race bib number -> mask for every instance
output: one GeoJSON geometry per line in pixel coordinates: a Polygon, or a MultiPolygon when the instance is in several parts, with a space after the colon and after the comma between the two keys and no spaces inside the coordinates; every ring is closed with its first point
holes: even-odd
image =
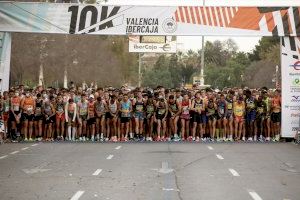
{"type": "Polygon", "coordinates": [[[159,109],[158,112],[159,115],[161,115],[165,114],[165,111],[167,110],[163,109],[159,109]]]}
{"type": "Polygon", "coordinates": [[[233,106],[232,103],[228,103],[230,104],[227,104],[227,108],[228,110],[232,110],[233,106]]]}
{"type": "Polygon", "coordinates": [[[14,111],[19,111],[19,106],[18,105],[14,105],[13,108],[14,111]]]}
{"type": "Polygon", "coordinates": [[[5,106],[4,108],[4,112],[9,112],[9,106],[5,106]]]}
{"type": "Polygon", "coordinates": [[[183,107],[183,114],[189,114],[189,111],[187,106],[183,107]]]}
{"type": "Polygon", "coordinates": [[[261,107],[258,108],[258,113],[261,113],[259,114],[263,113],[264,109],[261,107]]]}
{"type": "Polygon", "coordinates": [[[143,111],[143,105],[137,105],[136,108],[136,110],[140,112],[143,111]]]}
{"type": "Polygon", "coordinates": [[[36,115],[41,115],[41,109],[42,108],[38,107],[36,109],[36,115]]]}
{"type": "Polygon", "coordinates": [[[147,106],[147,111],[148,113],[152,113],[154,111],[154,107],[152,106],[147,106]]]}

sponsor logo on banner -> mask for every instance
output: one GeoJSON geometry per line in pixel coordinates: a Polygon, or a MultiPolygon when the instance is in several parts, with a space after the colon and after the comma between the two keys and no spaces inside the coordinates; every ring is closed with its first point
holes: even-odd
{"type": "Polygon", "coordinates": [[[296,102],[296,103],[300,102],[300,96],[294,96],[296,95],[292,96],[291,101],[292,102],[296,102]]]}
{"type": "Polygon", "coordinates": [[[292,81],[292,87],[299,87],[300,85],[300,78],[296,77],[298,78],[293,78],[292,81]]]}
{"type": "Polygon", "coordinates": [[[158,33],[158,30],[159,22],[158,18],[127,18],[126,21],[126,34],[145,34],[158,33]]]}
{"type": "Polygon", "coordinates": [[[290,116],[294,118],[299,118],[300,117],[300,113],[291,113],[291,115],[290,116]]]}
{"type": "Polygon", "coordinates": [[[167,18],[169,19],[165,19],[163,23],[163,28],[165,32],[170,33],[174,33],[177,29],[177,24],[175,20],[171,18],[167,18]]]}
{"type": "Polygon", "coordinates": [[[174,53],[176,52],[176,48],[172,47],[171,46],[170,44],[166,44],[148,43],[138,43],[136,44],[130,44],[129,51],[132,52],[156,52],[169,53],[173,52],[174,53]]]}
{"type": "Polygon", "coordinates": [[[295,69],[293,70],[298,70],[296,71],[300,70],[300,61],[295,62],[293,65],[289,65],[295,69]]]}
{"type": "Polygon", "coordinates": [[[152,37],[146,36],[138,36],[130,35],[129,38],[129,52],[149,53],[176,53],[177,48],[177,44],[176,37],[172,36],[163,36],[165,38],[162,40],[160,39],[162,36],[150,36],[152,37]],[[156,37],[158,42],[156,44],[156,37]],[[147,43],[148,40],[151,43],[147,43]]]}

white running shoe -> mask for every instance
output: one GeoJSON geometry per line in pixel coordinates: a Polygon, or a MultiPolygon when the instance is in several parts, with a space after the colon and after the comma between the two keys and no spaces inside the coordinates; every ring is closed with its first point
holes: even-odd
{"type": "Polygon", "coordinates": [[[247,141],[253,141],[252,137],[249,137],[247,141]]]}
{"type": "Polygon", "coordinates": [[[83,141],[83,138],[81,137],[79,137],[79,141],[83,141]]]}
{"type": "Polygon", "coordinates": [[[242,141],[246,141],[245,137],[242,137],[242,141]]]}
{"type": "Polygon", "coordinates": [[[254,141],[257,141],[257,136],[255,135],[254,137],[254,141]]]}
{"type": "Polygon", "coordinates": [[[94,136],[92,136],[91,139],[92,142],[96,141],[95,140],[94,136]]]}

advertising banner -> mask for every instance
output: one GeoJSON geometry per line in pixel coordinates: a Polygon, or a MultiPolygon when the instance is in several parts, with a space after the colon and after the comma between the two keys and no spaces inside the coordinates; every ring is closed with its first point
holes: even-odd
{"type": "Polygon", "coordinates": [[[148,53],[176,53],[177,48],[176,37],[174,36],[158,36],[159,38],[163,37],[164,40],[156,40],[155,36],[151,36],[151,38],[148,37],[150,36],[144,36],[147,37],[145,40],[143,36],[129,36],[129,52],[148,53]]]}
{"type": "Polygon", "coordinates": [[[27,32],[50,33],[79,34],[122,35],[193,35],[226,36],[300,36],[300,24],[299,7],[223,7],[213,6],[209,7],[195,6],[106,6],[86,4],[71,4],[37,3],[4,2],[0,2],[0,31],[5,32],[27,32]]]}
{"type": "Polygon", "coordinates": [[[300,42],[299,37],[285,37],[282,39],[281,54],[281,62],[282,82],[283,86],[282,87],[282,137],[294,137],[297,131],[299,126],[300,114],[300,51],[300,42]]]}

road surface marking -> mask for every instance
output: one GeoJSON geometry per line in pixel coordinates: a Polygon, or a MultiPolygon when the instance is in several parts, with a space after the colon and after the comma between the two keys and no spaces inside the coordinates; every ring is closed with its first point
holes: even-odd
{"type": "Polygon", "coordinates": [[[213,147],[209,146],[207,146],[209,150],[213,150],[213,147]]]}
{"type": "Polygon", "coordinates": [[[178,189],[168,188],[162,188],[163,191],[180,191],[178,189]]]}
{"type": "Polygon", "coordinates": [[[225,159],[221,156],[222,155],[217,154],[216,153],[216,157],[221,160],[225,159]]]}
{"type": "Polygon", "coordinates": [[[109,155],[106,159],[109,160],[113,158],[113,155],[109,155]]]}
{"type": "Polygon", "coordinates": [[[118,146],[114,149],[118,150],[123,146],[118,146]]]}
{"type": "Polygon", "coordinates": [[[7,157],[7,155],[3,155],[5,156],[1,156],[0,159],[3,159],[7,157]]]}
{"type": "Polygon", "coordinates": [[[26,150],[30,147],[25,147],[20,150],[26,150]]]}
{"type": "Polygon", "coordinates": [[[85,191],[77,191],[71,199],[72,200],[77,200],[83,195],[85,191]]]}
{"type": "Polygon", "coordinates": [[[254,191],[249,191],[250,196],[255,200],[262,200],[262,198],[254,191]]]}
{"type": "Polygon", "coordinates": [[[9,153],[12,154],[12,155],[18,153],[20,151],[16,151],[9,153]]]}
{"type": "Polygon", "coordinates": [[[234,176],[240,176],[237,171],[236,171],[233,169],[229,169],[229,170],[232,174],[234,176]]]}
{"type": "Polygon", "coordinates": [[[102,171],[102,169],[97,169],[92,175],[96,176],[100,174],[102,171]]]}
{"type": "Polygon", "coordinates": [[[30,145],[33,146],[37,146],[39,144],[32,144],[34,145],[30,145]]]}

